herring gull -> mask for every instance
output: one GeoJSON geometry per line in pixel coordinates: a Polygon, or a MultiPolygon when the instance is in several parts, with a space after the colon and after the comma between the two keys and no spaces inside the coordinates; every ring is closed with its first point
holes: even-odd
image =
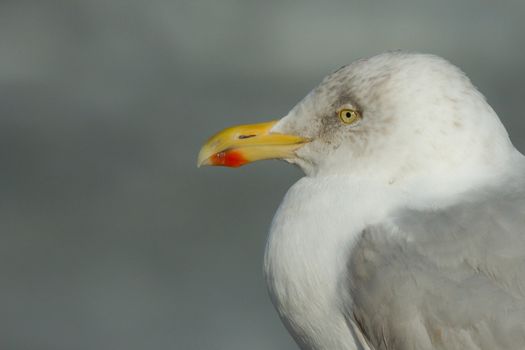
{"type": "Polygon", "coordinates": [[[265,255],[264,271],[272,301],[286,327],[302,349],[476,350],[525,349],[525,158],[513,146],[498,116],[462,71],[447,61],[434,55],[399,52],[388,52],[344,66],[328,76],[284,117],[278,121],[229,128],[211,137],[202,148],[198,158],[198,165],[239,166],[256,160],[277,158],[298,165],[306,175],[289,189],[272,222],[265,255]]]}

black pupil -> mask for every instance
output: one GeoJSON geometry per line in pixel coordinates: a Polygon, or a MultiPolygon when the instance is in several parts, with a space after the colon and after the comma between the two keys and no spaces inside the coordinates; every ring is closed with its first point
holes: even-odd
{"type": "Polygon", "coordinates": [[[346,112],[346,116],[347,118],[351,118],[351,113],[350,112],[346,112]]]}

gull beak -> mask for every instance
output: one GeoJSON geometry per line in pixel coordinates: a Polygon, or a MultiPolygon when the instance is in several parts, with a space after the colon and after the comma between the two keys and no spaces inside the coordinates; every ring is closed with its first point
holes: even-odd
{"type": "Polygon", "coordinates": [[[238,167],[254,161],[268,159],[289,159],[295,157],[295,151],[310,140],[299,136],[275,133],[269,132],[278,121],[273,121],[264,123],[231,127],[223,130],[211,137],[202,147],[198,156],[197,167],[205,165],[217,166],[238,167]]]}

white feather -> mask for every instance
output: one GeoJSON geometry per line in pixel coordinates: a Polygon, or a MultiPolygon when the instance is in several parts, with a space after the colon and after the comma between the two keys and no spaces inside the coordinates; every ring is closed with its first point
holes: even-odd
{"type": "Polygon", "coordinates": [[[308,174],[289,190],[274,218],[265,255],[265,271],[272,300],[286,326],[302,349],[525,349],[525,288],[525,197],[523,193],[524,158],[512,145],[496,114],[461,71],[446,61],[436,56],[395,52],[356,62],[330,75],[274,127],[274,131],[298,134],[313,139],[290,162],[298,164],[308,174]],[[344,103],[362,111],[363,120],[353,127],[339,123],[334,113],[344,103]],[[469,298],[470,293],[479,293],[478,297],[469,298]]]}

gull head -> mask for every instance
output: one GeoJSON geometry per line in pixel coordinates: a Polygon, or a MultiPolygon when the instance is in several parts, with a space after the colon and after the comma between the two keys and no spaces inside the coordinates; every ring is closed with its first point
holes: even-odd
{"type": "Polygon", "coordinates": [[[468,177],[474,173],[482,173],[502,166],[514,151],[505,129],[494,111],[462,71],[447,61],[434,55],[400,52],[388,52],[370,58],[358,60],[331,73],[284,117],[277,121],[229,128],[211,137],[200,151],[198,165],[239,166],[256,160],[278,158],[297,165],[309,176],[345,175],[350,177],[373,178],[391,184],[427,180],[428,184],[442,177],[468,177]]]}

